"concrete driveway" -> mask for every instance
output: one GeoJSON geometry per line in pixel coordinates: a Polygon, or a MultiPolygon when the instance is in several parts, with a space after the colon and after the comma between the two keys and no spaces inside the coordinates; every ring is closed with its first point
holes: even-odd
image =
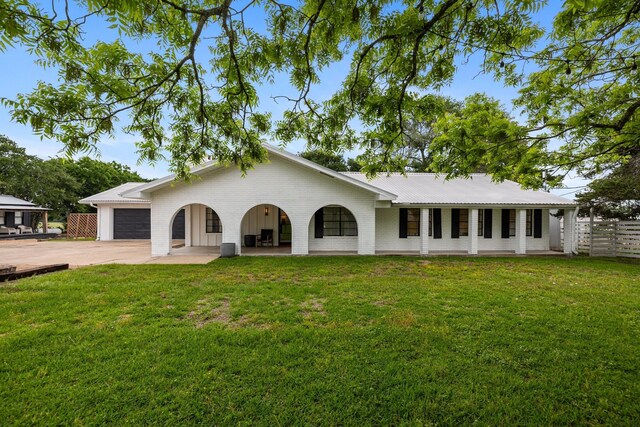
{"type": "Polygon", "coordinates": [[[205,254],[196,254],[174,255],[159,257],[151,257],[150,242],[129,240],[115,241],[86,241],[64,240],[47,240],[43,241],[31,240],[2,240],[0,244],[0,264],[17,265],[19,270],[28,267],[64,263],[68,263],[72,269],[81,266],[101,264],[205,264],[215,259],[219,256],[213,253],[205,254]]]}

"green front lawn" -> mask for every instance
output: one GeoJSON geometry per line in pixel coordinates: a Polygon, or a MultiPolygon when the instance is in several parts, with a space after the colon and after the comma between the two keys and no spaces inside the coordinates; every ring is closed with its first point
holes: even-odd
{"type": "Polygon", "coordinates": [[[242,257],[199,266],[101,266],[47,275],[0,286],[0,418],[2,424],[154,424],[335,425],[524,424],[637,425],[640,420],[640,263],[631,261],[533,258],[475,258],[429,259],[394,257],[242,257]]]}

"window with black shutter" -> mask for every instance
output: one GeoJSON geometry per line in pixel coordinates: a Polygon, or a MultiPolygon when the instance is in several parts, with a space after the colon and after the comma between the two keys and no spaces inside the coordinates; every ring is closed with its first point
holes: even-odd
{"type": "Polygon", "coordinates": [[[399,227],[399,238],[405,238],[409,236],[420,236],[420,208],[400,208],[399,227]]]}
{"type": "Polygon", "coordinates": [[[502,238],[508,238],[516,235],[516,209],[502,209],[502,238]]]}
{"type": "Polygon", "coordinates": [[[452,209],[451,214],[451,238],[458,238],[461,236],[468,236],[469,224],[469,209],[452,209]]]}

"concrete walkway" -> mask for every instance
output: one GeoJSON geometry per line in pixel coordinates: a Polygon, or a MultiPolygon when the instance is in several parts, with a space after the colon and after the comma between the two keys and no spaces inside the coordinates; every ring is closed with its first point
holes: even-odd
{"type": "Polygon", "coordinates": [[[95,241],[51,240],[43,241],[31,240],[6,240],[0,242],[0,259],[3,264],[15,265],[20,269],[51,264],[68,263],[73,268],[89,265],[104,264],[204,264],[216,259],[218,255],[210,251],[206,253],[189,253],[160,257],[151,257],[150,241],[142,241],[125,240],[117,241],[95,241]]]}

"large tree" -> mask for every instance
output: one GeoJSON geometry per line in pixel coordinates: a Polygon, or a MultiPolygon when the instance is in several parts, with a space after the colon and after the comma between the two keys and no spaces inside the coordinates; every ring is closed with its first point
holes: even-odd
{"type": "Polygon", "coordinates": [[[436,126],[437,122],[447,117],[458,117],[464,103],[443,96],[428,94],[423,96],[419,103],[420,107],[407,117],[405,135],[402,143],[395,155],[406,162],[406,166],[402,170],[414,172],[432,172],[437,169],[438,165],[434,163],[434,152],[436,147],[432,145],[435,139],[440,135],[440,131],[436,126]]]}
{"type": "Polygon", "coordinates": [[[577,194],[575,199],[585,208],[582,214],[587,216],[592,207],[596,216],[608,219],[616,219],[629,220],[640,219],[640,154],[635,154],[630,161],[616,168],[609,175],[594,180],[589,184],[587,189],[577,194]]]}
{"type": "Polygon", "coordinates": [[[318,164],[339,172],[344,171],[348,171],[349,167],[346,162],[343,156],[339,154],[331,153],[326,152],[321,150],[308,150],[303,152],[299,153],[300,156],[306,159],[318,164]]]}
{"type": "Polygon", "coordinates": [[[72,210],[75,212],[89,212],[93,210],[89,206],[77,203],[77,200],[93,195],[127,182],[146,182],[147,180],[143,178],[136,172],[131,170],[128,166],[115,162],[105,162],[84,156],[76,160],[60,159],[52,159],[47,162],[56,164],[64,170],[79,183],[79,187],[75,192],[75,202],[72,210]]]}
{"type": "Polygon", "coordinates": [[[104,162],[87,157],[83,157],[77,160],[56,158],[45,160],[29,154],[15,142],[0,134],[0,194],[6,194],[30,201],[38,205],[52,209],[51,218],[64,220],[69,212],[88,212],[92,210],[89,206],[77,203],[81,199],[127,182],[142,182],[146,181],[127,166],[114,162],[104,162]]]}
{"type": "MultiPolygon", "coordinates": [[[[509,169],[537,176],[555,176],[576,168],[587,173],[625,163],[631,149],[638,146],[640,96],[636,58],[640,4],[637,0],[566,0],[548,32],[531,18],[543,8],[546,1],[442,0],[391,1],[301,0],[287,3],[274,0],[152,0],[144,2],[121,0],[80,1],[70,7],[65,3],[55,10],[24,0],[0,0],[0,49],[12,44],[28,48],[43,65],[59,69],[59,83],[39,83],[33,92],[5,102],[18,122],[30,124],[40,135],[62,141],[70,153],[94,147],[102,138],[115,135],[119,128],[139,136],[139,152],[143,160],[155,161],[167,150],[173,170],[183,177],[189,164],[199,163],[209,156],[246,167],[266,156],[259,142],[267,136],[285,143],[298,138],[306,139],[311,147],[334,152],[357,146],[364,151],[365,171],[372,173],[396,168],[394,153],[407,145],[409,116],[421,108],[421,97],[410,94],[440,89],[450,83],[460,64],[471,57],[482,59],[479,69],[522,89],[516,104],[526,116],[526,127],[503,129],[509,131],[493,149],[520,153],[514,156],[495,155],[484,159],[511,162],[509,169]],[[259,88],[283,75],[288,75],[291,88],[272,95],[288,105],[281,119],[260,108],[259,88]],[[337,90],[326,99],[313,96],[324,71],[349,57],[351,66],[337,90]],[[93,44],[83,42],[83,32],[90,23],[108,23],[115,33],[93,44]],[[151,51],[139,51],[147,40],[155,44],[151,51]]],[[[477,163],[482,150],[472,149],[464,156],[441,157],[437,164],[450,174],[466,174],[469,164],[477,163]]],[[[447,150],[468,150],[468,142],[461,138],[447,143],[447,150]]],[[[528,185],[541,185],[540,179],[526,178],[528,185]]],[[[490,127],[479,131],[490,136],[490,127]]]]}

